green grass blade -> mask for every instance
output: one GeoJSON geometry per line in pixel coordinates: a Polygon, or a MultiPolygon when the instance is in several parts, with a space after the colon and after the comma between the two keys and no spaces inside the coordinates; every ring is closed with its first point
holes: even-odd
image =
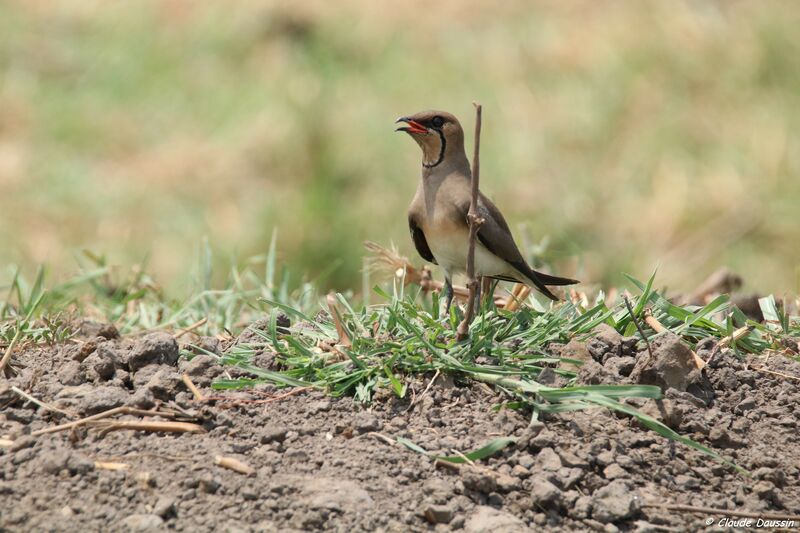
{"type": "Polygon", "coordinates": [[[279,385],[297,387],[317,387],[317,385],[290,377],[283,373],[270,371],[257,367],[249,363],[242,362],[237,364],[236,366],[262,379],[279,385]]]}
{"type": "Polygon", "coordinates": [[[429,455],[429,452],[407,439],[402,437],[397,437],[396,440],[399,443],[405,446],[411,450],[420,453],[424,455],[429,455]]]}
{"type": "Polygon", "coordinates": [[[388,365],[384,365],[384,371],[391,384],[394,391],[398,398],[404,398],[407,390],[406,386],[401,383],[393,373],[388,365]]]}
{"type": "Polygon", "coordinates": [[[782,315],[783,315],[778,309],[777,304],[773,295],[757,299],[763,315],[765,324],[770,330],[778,332],[786,332],[784,325],[785,321],[782,315]]]}
{"type": "Polygon", "coordinates": [[[313,323],[315,321],[301,311],[289,305],[266,298],[259,298],[259,300],[273,307],[276,307],[283,310],[288,314],[296,317],[302,320],[313,323]]]}
{"type": "Polygon", "coordinates": [[[512,437],[504,437],[493,440],[484,446],[477,450],[464,454],[464,457],[459,455],[449,456],[435,456],[435,458],[440,460],[458,464],[466,463],[468,461],[478,461],[494,454],[516,441],[516,439],[512,437]]]}

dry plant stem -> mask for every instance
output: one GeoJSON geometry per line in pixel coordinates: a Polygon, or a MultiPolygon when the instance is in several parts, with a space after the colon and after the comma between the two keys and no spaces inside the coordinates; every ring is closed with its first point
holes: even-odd
{"type": "Polygon", "coordinates": [[[453,448],[452,452],[456,455],[463,459],[466,463],[473,467],[477,467],[476,466],[475,462],[470,459],[465,455],[461,452],[453,448]]]}
{"type": "Polygon", "coordinates": [[[579,291],[573,288],[569,288],[569,299],[577,306],[582,307],[587,309],[590,307],[589,300],[587,294],[583,291],[579,291]]]}
{"type": "MultiPolygon", "coordinates": [[[[649,308],[645,310],[645,316],[644,320],[646,324],[652,328],[657,333],[661,333],[668,331],[666,327],[661,324],[652,314],[651,310],[649,308]]],[[[695,351],[690,349],[695,362],[696,367],[699,369],[705,368],[706,362],[699,357],[695,351]]]]}
{"type": "Polygon", "coordinates": [[[652,311],[648,308],[644,312],[644,319],[645,323],[653,329],[657,333],[662,333],[668,330],[652,315],[652,311]]]}
{"type": "Polygon", "coordinates": [[[782,377],[793,380],[800,381],[800,377],[787,374],[780,372],[774,371],[759,367],[750,367],[754,370],[765,373],[782,377]]]}
{"type": "Polygon", "coordinates": [[[518,296],[521,284],[517,283],[513,285],[511,290],[507,298],[504,302],[503,307],[504,309],[513,311],[512,305],[516,306],[516,301],[518,300],[518,296]]]}
{"type": "Polygon", "coordinates": [[[207,317],[204,317],[186,328],[180,331],[173,335],[173,338],[176,340],[202,326],[207,322],[207,317]]]}
{"type": "Polygon", "coordinates": [[[71,418],[73,418],[77,415],[58,408],[39,400],[28,394],[23,391],[16,386],[12,386],[11,390],[20,396],[44,409],[59,413],[71,418]]]}
{"type": "Polygon", "coordinates": [[[129,464],[125,463],[115,462],[107,462],[95,461],[95,469],[109,470],[113,471],[126,470],[129,468],[129,464]]]}
{"type": "Polygon", "coordinates": [[[752,331],[753,327],[751,326],[745,326],[734,331],[731,335],[721,339],[713,349],[708,359],[704,364],[709,365],[718,352],[728,347],[735,341],[737,341],[746,336],[752,331]]]}
{"type": "Polygon", "coordinates": [[[93,422],[92,425],[98,425],[102,426],[102,430],[101,434],[104,435],[109,432],[119,430],[128,430],[152,432],[191,433],[204,433],[206,429],[196,424],[184,422],[158,421],[118,421],[110,422],[102,421],[100,422],[93,422]]]}
{"type": "Polygon", "coordinates": [[[180,406],[176,404],[174,400],[171,400],[165,405],[172,410],[173,410],[172,417],[177,418],[181,416],[188,420],[192,420],[197,418],[195,413],[190,412],[180,406]]]}
{"type": "Polygon", "coordinates": [[[479,164],[480,138],[482,108],[480,104],[474,103],[476,110],[476,118],[474,148],[472,171],[472,193],[470,206],[468,214],[469,230],[469,244],[466,269],[468,279],[469,297],[464,318],[458,326],[456,336],[459,341],[467,337],[470,325],[474,315],[476,302],[475,298],[480,281],[475,274],[475,249],[477,233],[484,220],[479,216],[477,202],[478,198],[480,169],[479,164]]]}
{"type": "Polygon", "coordinates": [[[461,467],[460,464],[442,460],[437,458],[434,462],[434,467],[442,467],[451,470],[456,471],[460,471],[461,467]]]}
{"type": "Polygon", "coordinates": [[[516,311],[528,297],[531,291],[530,287],[523,284],[515,284],[511,294],[503,307],[509,311],[516,311]]]}
{"type": "MultiPolygon", "coordinates": [[[[371,270],[382,270],[395,276],[397,272],[405,273],[403,277],[404,285],[417,284],[426,292],[442,292],[444,286],[443,282],[431,279],[429,270],[425,268],[416,268],[406,257],[399,255],[396,251],[385,248],[373,242],[367,240],[364,244],[366,249],[374,255],[369,261],[371,270]]],[[[466,302],[469,296],[469,288],[459,285],[453,285],[454,299],[460,302],[466,302]]],[[[505,307],[510,299],[503,295],[494,297],[496,307],[505,307]]],[[[521,283],[517,285],[524,287],[521,283]]]]}
{"type": "Polygon", "coordinates": [[[37,436],[50,433],[71,429],[87,423],[99,420],[120,414],[124,414],[144,416],[159,416],[170,417],[175,416],[171,413],[155,411],[150,411],[126,407],[118,407],[82,419],[52,427],[39,430],[32,432],[30,436],[37,436]]]}
{"type": "Polygon", "coordinates": [[[393,446],[394,445],[398,444],[398,443],[389,437],[380,433],[376,432],[371,432],[368,434],[378,439],[383,441],[388,444],[393,446]]]}
{"type": "Polygon", "coordinates": [[[657,508],[673,511],[688,512],[704,514],[728,516],[747,518],[760,518],[768,520],[792,520],[800,522],[800,515],[787,515],[757,512],[740,511],[707,507],[678,504],[672,504],[650,503],[645,502],[642,507],[657,508]]]}
{"type": "Polygon", "coordinates": [[[327,302],[339,336],[338,343],[348,347],[352,345],[351,341],[343,324],[340,311],[336,297],[333,293],[327,294],[327,302]]]}
{"type": "Polygon", "coordinates": [[[183,373],[182,375],[182,379],[184,383],[187,387],[192,393],[196,401],[203,401],[204,397],[188,375],[189,374],[183,373]]]}
{"type": "Polygon", "coordinates": [[[754,326],[745,326],[736,330],[729,336],[724,338],[719,342],[717,346],[721,349],[729,347],[733,342],[741,339],[748,335],[752,330],[754,326]]]}
{"type": "Polygon", "coordinates": [[[423,392],[420,396],[414,398],[405,412],[407,412],[413,408],[415,404],[423,398],[428,392],[440,374],[440,370],[438,368],[433,377],[428,384],[423,392]]]}
{"type": "Polygon", "coordinates": [[[222,467],[242,474],[247,476],[252,475],[255,471],[252,467],[235,458],[216,455],[214,459],[214,464],[222,467]]]}
{"type": "Polygon", "coordinates": [[[12,377],[13,373],[10,367],[7,366],[11,358],[11,355],[16,344],[21,336],[22,329],[18,327],[17,331],[5,351],[3,356],[0,360],[0,370],[2,370],[7,378],[12,377]]]}

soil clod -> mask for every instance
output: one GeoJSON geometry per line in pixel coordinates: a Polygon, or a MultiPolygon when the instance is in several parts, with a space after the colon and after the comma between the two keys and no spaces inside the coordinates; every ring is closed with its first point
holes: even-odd
{"type": "Polygon", "coordinates": [[[165,332],[154,332],[144,336],[136,342],[128,354],[126,362],[130,370],[134,372],[148,365],[155,364],[163,364],[175,366],[177,362],[179,354],[178,345],[173,336],[165,332]]]}

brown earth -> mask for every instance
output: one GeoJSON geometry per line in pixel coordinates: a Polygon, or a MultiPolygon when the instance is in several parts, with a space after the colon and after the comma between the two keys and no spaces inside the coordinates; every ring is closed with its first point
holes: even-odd
{"type": "MultiPolygon", "coordinates": [[[[767,514],[800,515],[800,443],[797,438],[800,409],[799,363],[779,355],[746,361],[725,350],[704,371],[691,371],[690,352],[675,338],[666,337],[654,344],[654,357],[605,327],[591,341],[551,347],[553,353],[587,360],[578,377],[585,383],[651,382],[667,388],[664,401],[629,401],[687,436],[709,446],[752,473],[744,476],[696,451],[641,428],[629,418],[600,409],[543,416],[533,423],[529,412],[493,408],[509,398],[485,385],[439,376],[430,388],[430,375],[411,384],[415,393],[401,400],[388,393],[378,395],[368,409],[354,404],[351,398],[331,398],[310,389],[289,395],[266,384],[249,391],[211,392],[208,384],[225,370],[209,355],[184,361],[172,336],[161,331],[137,338],[116,338],[114,329],[86,325],[85,343],[24,350],[13,357],[19,376],[0,382],[0,433],[6,442],[0,449],[0,531],[450,531],[596,530],[601,531],[678,531],[717,528],[722,515],[672,511],[652,505],[682,504],[767,514]],[[151,433],[95,427],[31,436],[32,432],[68,421],[68,417],[25,400],[11,386],[80,418],[119,406],[176,410],[203,426],[205,433],[151,433]],[[498,437],[511,435],[518,442],[474,466],[446,467],[385,438],[404,437],[430,451],[448,454],[473,450],[498,437]],[[180,377],[185,371],[204,394],[230,398],[197,403],[180,377]],[[215,465],[217,455],[237,459],[254,469],[249,476],[215,465]],[[124,462],[128,469],[110,471],[97,462],[124,462]]],[[[715,342],[708,338],[697,350],[706,359],[715,342]]],[[[547,370],[540,380],[557,384],[561,378],[547,370]]],[[[214,339],[204,339],[209,349],[220,350],[214,339]]]]}

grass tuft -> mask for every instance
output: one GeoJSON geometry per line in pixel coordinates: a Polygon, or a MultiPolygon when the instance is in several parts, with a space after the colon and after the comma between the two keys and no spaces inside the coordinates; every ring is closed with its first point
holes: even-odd
{"type": "Polygon", "coordinates": [[[412,381],[423,375],[439,372],[463,380],[480,380],[506,392],[510,397],[506,407],[531,409],[532,415],[603,407],[624,414],[666,438],[688,445],[728,465],[735,466],[710,449],[683,436],[624,402],[626,398],[661,399],[661,389],[646,385],[578,385],[573,369],[580,361],[555,358],[547,352],[549,343],[588,338],[595,327],[604,323],[625,335],[645,336],[648,341],[670,330],[692,347],[706,337],[725,338],[737,353],[760,353],[768,349],[781,349],[788,338],[800,335],[800,318],[790,315],[770,297],[760,300],[766,324],[752,322],[723,295],[703,306],[676,306],[654,288],[654,274],[646,283],[627,277],[640,294],[631,298],[634,303],[632,313],[620,302],[608,304],[601,294],[593,306],[567,302],[544,309],[529,296],[528,305],[510,312],[485,305],[472,323],[469,339],[459,342],[453,334],[459,319],[457,308],[448,317],[439,317],[437,296],[426,297],[416,288],[396,279],[388,290],[375,286],[374,291],[384,302],[367,306],[342,293],[327,297],[327,308],[321,306],[314,285],[304,281],[292,289],[286,271],[278,275],[274,244],[266,255],[230,269],[224,287],[214,288],[209,249],[200,254],[196,289],[184,301],[167,298],[141,267],[120,275],[100,257],[88,255],[76,277],[47,288],[45,271],[41,268],[30,283],[15,269],[8,284],[0,288],[6,297],[0,304],[0,343],[4,346],[68,341],[76,333],[76,316],[113,322],[123,334],[157,328],[178,330],[206,319],[195,331],[205,335],[219,334],[231,337],[255,320],[267,317],[265,329],[251,328],[258,336],[258,342],[231,344],[219,362],[239,367],[253,377],[237,379],[219,379],[212,384],[215,389],[237,389],[267,382],[282,387],[312,387],[336,396],[351,395],[357,403],[370,403],[380,389],[405,399],[412,381]],[[547,367],[567,380],[566,387],[546,387],[536,380],[547,367]],[[640,332],[631,316],[641,317],[649,313],[667,330],[658,334],[644,321],[640,332]],[[260,368],[255,355],[265,351],[275,354],[272,368],[260,368]],[[293,320],[291,327],[278,327],[279,312],[293,320]]]}
{"type": "MultiPolygon", "coordinates": [[[[405,396],[409,383],[415,376],[437,372],[485,382],[507,391],[514,399],[514,407],[528,407],[534,412],[560,412],[593,408],[607,408],[632,417],[643,426],[667,438],[680,442],[741,471],[738,467],[709,448],[680,435],[660,422],[621,401],[627,398],[659,399],[663,395],[658,387],[646,385],[576,385],[575,372],[559,368],[554,371],[570,380],[565,388],[554,388],[541,385],[536,379],[543,370],[562,361],[546,353],[550,342],[566,342],[576,336],[585,336],[600,323],[606,323],[625,335],[640,334],[622,302],[609,308],[603,300],[587,310],[569,302],[540,311],[527,307],[513,312],[484,308],[473,324],[469,341],[460,343],[454,336],[453,319],[440,320],[433,305],[415,293],[408,295],[399,283],[390,294],[376,286],[375,293],[387,300],[384,304],[356,307],[340,294],[335,297],[345,311],[339,317],[348,334],[350,346],[336,345],[340,337],[332,316],[323,312],[313,319],[289,305],[274,303],[275,308],[300,319],[287,333],[279,334],[273,329],[263,336],[266,347],[277,355],[282,371],[261,376],[261,380],[284,386],[286,378],[295,380],[297,385],[318,387],[335,396],[352,395],[357,402],[369,403],[378,389],[385,389],[401,398],[405,396]]],[[[703,307],[674,305],[653,288],[654,275],[646,284],[630,277],[641,293],[635,300],[634,315],[641,316],[647,307],[665,327],[692,345],[706,337],[722,338],[729,335],[731,323],[754,323],[742,318],[726,297],[717,298],[703,307]]],[[[755,328],[735,345],[737,350],[748,352],[762,351],[778,342],[777,332],[755,328]]],[[[236,365],[252,370],[249,362],[259,348],[238,348],[236,365]]],[[[664,334],[645,328],[643,332],[648,339],[664,334]]],[[[241,380],[241,386],[252,386],[253,380],[241,380]]],[[[225,380],[224,387],[230,387],[234,384],[225,380]]]]}

